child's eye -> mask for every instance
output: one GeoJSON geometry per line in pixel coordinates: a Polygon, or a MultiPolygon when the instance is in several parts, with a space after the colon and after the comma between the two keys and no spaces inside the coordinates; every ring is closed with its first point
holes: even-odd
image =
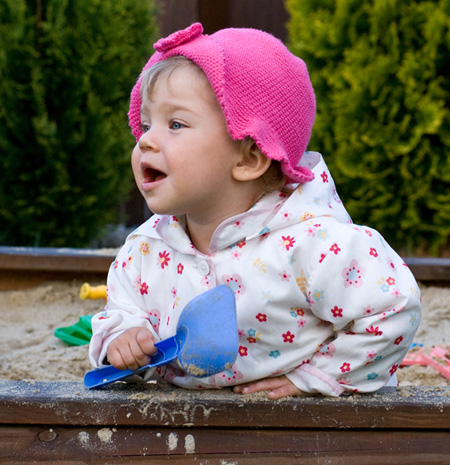
{"type": "Polygon", "coordinates": [[[171,121],[170,124],[170,128],[176,130],[180,129],[184,127],[184,125],[179,122],[175,121],[171,121]]]}
{"type": "Polygon", "coordinates": [[[141,129],[143,133],[148,132],[150,130],[151,126],[148,124],[141,124],[141,129]]]}

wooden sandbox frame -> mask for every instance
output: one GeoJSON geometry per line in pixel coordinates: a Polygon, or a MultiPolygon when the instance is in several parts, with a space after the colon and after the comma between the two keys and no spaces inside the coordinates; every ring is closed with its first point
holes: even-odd
{"type": "MultiPolygon", "coordinates": [[[[81,383],[24,381],[0,381],[0,464],[137,464],[269,465],[286,464],[335,464],[344,465],[409,464],[450,464],[450,388],[386,388],[375,394],[345,396],[337,399],[310,396],[270,401],[261,395],[244,397],[227,390],[200,392],[150,384],[135,385],[118,383],[99,390],[87,391],[81,383]]],[[[0,289],[12,289],[36,285],[48,279],[106,279],[106,272],[114,256],[96,252],[61,249],[20,249],[0,247],[0,289]]],[[[424,259],[406,259],[418,281],[450,285],[450,260],[424,259]]]]}

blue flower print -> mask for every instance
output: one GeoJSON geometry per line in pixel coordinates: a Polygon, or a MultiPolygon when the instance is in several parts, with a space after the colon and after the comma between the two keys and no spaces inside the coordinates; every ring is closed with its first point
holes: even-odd
{"type": "Polygon", "coordinates": [[[316,237],[320,239],[325,240],[329,237],[328,233],[326,229],[321,229],[317,231],[316,236],[316,237]]]}
{"type": "Polygon", "coordinates": [[[263,228],[259,233],[260,237],[261,236],[265,234],[268,234],[271,230],[267,226],[263,228]]]}
{"type": "Polygon", "coordinates": [[[268,302],[270,302],[272,299],[273,298],[270,291],[263,291],[261,292],[262,296],[262,299],[268,302]]]}
{"type": "Polygon", "coordinates": [[[413,325],[413,327],[418,324],[418,320],[417,315],[416,313],[411,313],[410,316],[410,323],[412,327],[413,325]]]}
{"type": "Polygon", "coordinates": [[[280,351],[278,350],[274,350],[269,353],[269,356],[276,359],[277,358],[281,355],[280,351]]]}
{"type": "Polygon", "coordinates": [[[369,373],[367,376],[367,379],[370,380],[375,380],[378,376],[378,374],[374,372],[371,372],[373,373],[369,373]]]}
{"type": "Polygon", "coordinates": [[[323,290],[319,290],[315,289],[312,295],[314,302],[316,302],[324,298],[324,292],[323,290]]]}
{"type": "Polygon", "coordinates": [[[253,337],[255,337],[257,332],[253,329],[250,329],[247,331],[248,335],[248,336],[253,337]]]}
{"type": "Polygon", "coordinates": [[[385,293],[389,291],[389,286],[385,283],[382,285],[381,285],[380,289],[385,293]]]}
{"type": "Polygon", "coordinates": [[[296,260],[294,254],[293,254],[289,256],[288,257],[288,262],[289,264],[293,264],[296,260]]]}

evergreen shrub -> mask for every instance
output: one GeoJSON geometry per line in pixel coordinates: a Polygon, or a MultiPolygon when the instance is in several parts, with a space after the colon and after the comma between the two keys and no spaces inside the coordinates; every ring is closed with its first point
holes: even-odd
{"type": "Polygon", "coordinates": [[[291,16],[289,21],[290,49],[307,62],[317,99],[317,116],[309,149],[322,152],[338,185],[338,190],[354,221],[375,227],[396,247],[407,253],[437,253],[448,241],[450,233],[450,0],[420,0],[407,2],[391,0],[287,0],[287,8],[291,16]]]}
{"type": "Polygon", "coordinates": [[[117,214],[117,206],[133,185],[129,160],[133,144],[127,118],[130,91],[157,38],[154,0],[1,0],[0,9],[0,245],[81,247],[89,243],[117,214]]]}

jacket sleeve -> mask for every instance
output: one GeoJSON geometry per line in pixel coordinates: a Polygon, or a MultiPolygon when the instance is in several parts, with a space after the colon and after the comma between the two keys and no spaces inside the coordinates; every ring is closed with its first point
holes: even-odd
{"type": "Polygon", "coordinates": [[[334,337],[322,342],[309,361],[289,374],[289,379],[302,391],[337,396],[345,391],[360,392],[372,392],[385,385],[398,368],[412,341],[419,324],[421,314],[420,293],[414,277],[403,261],[391,248],[377,231],[361,226],[338,224],[322,247],[311,247],[311,259],[314,264],[308,275],[307,296],[312,312],[326,324],[333,324],[334,337]]]}
{"type": "Polygon", "coordinates": [[[107,349],[110,342],[126,330],[132,327],[146,327],[151,331],[157,341],[160,339],[150,322],[149,315],[147,311],[140,280],[141,254],[133,253],[133,248],[137,244],[131,239],[125,243],[111,266],[108,274],[107,285],[107,303],[103,312],[96,314],[92,319],[92,327],[93,335],[90,343],[89,354],[91,364],[96,368],[104,365],[107,353],[107,349]]]}

